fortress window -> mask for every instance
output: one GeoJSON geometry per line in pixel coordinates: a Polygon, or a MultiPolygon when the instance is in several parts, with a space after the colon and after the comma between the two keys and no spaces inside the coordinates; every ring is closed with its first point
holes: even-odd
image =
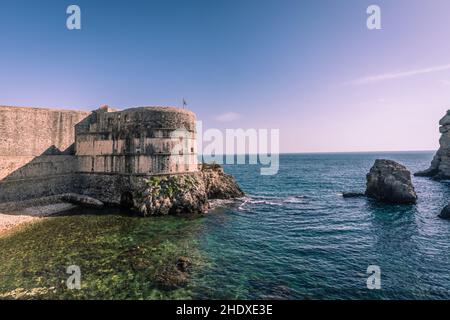
{"type": "Polygon", "coordinates": [[[191,147],[191,153],[194,153],[194,149],[195,148],[191,147]]]}

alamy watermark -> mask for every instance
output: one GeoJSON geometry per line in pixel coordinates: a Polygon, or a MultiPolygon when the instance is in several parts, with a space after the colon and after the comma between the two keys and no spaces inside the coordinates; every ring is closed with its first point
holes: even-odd
{"type": "Polygon", "coordinates": [[[381,20],[381,8],[377,5],[370,5],[367,9],[366,11],[369,16],[367,19],[366,24],[368,29],[371,30],[378,30],[382,29],[381,20]]]}
{"type": "MultiPolygon", "coordinates": [[[[68,16],[66,21],[66,25],[67,29],[72,30],[81,30],[81,10],[80,6],[72,4],[67,7],[66,12],[68,16]]],[[[366,21],[366,25],[369,30],[378,30],[382,29],[381,20],[381,8],[377,5],[373,4],[367,7],[366,12],[369,15],[366,21]]]]}
{"type": "Polygon", "coordinates": [[[81,10],[79,6],[77,5],[71,5],[67,7],[66,12],[69,16],[67,18],[66,22],[66,26],[68,30],[80,30],[81,28],[81,10]]]}
{"type": "Polygon", "coordinates": [[[369,276],[366,283],[368,290],[372,290],[376,289],[377,290],[381,289],[381,268],[377,265],[369,265],[367,269],[367,274],[369,274],[369,276]]]}
{"type": "Polygon", "coordinates": [[[196,121],[196,134],[194,137],[192,132],[183,128],[171,132],[170,137],[173,143],[170,153],[172,155],[179,155],[176,159],[178,165],[190,165],[199,160],[194,157],[195,153],[200,157],[200,161],[209,163],[224,164],[237,164],[260,165],[260,175],[274,175],[278,173],[279,167],[279,143],[280,138],[279,129],[247,129],[237,128],[233,129],[229,128],[223,130],[212,128],[204,130],[202,121],[196,121]],[[196,146],[192,145],[193,141],[197,141],[196,146]]]}
{"type": "Polygon", "coordinates": [[[81,270],[79,266],[75,265],[72,265],[68,267],[67,266],[66,273],[70,275],[66,281],[66,285],[69,290],[73,290],[75,289],[80,290],[81,288],[81,270]]]}
{"type": "Polygon", "coordinates": [[[274,175],[278,173],[279,167],[279,140],[280,138],[279,129],[252,128],[248,129],[237,128],[233,129],[229,128],[222,130],[211,128],[203,131],[203,125],[201,121],[197,121],[197,137],[199,152],[202,156],[203,160],[209,161],[213,161],[218,164],[238,164],[261,165],[260,171],[261,175],[274,175]]]}

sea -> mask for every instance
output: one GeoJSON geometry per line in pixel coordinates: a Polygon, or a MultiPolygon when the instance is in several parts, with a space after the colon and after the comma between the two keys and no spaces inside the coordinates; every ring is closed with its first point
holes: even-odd
{"type": "Polygon", "coordinates": [[[45,219],[0,239],[0,298],[22,294],[26,297],[49,299],[348,299],[450,299],[450,221],[438,218],[438,214],[450,201],[450,182],[420,177],[412,177],[419,201],[414,205],[388,205],[364,198],[343,198],[343,192],[364,192],[367,173],[376,159],[390,159],[405,165],[412,173],[428,168],[434,152],[376,152],[360,153],[281,154],[278,175],[262,176],[258,165],[224,165],[225,171],[234,176],[246,194],[246,198],[230,201],[214,201],[208,214],[183,217],[138,217],[119,211],[100,212],[84,209],[45,219]],[[181,256],[188,257],[192,262],[187,278],[172,287],[161,284],[161,274],[181,256]],[[81,273],[81,288],[69,290],[67,286],[68,266],[78,266],[81,273]]]}

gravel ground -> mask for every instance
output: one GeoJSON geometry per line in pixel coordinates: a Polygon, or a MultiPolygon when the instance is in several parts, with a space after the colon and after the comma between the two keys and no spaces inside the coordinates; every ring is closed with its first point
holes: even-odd
{"type": "Polygon", "coordinates": [[[8,231],[25,223],[36,221],[44,217],[73,208],[75,205],[68,203],[62,202],[56,197],[48,197],[46,198],[37,199],[16,203],[5,203],[0,205],[0,236],[8,231]]]}
{"type": "Polygon", "coordinates": [[[40,218],[34,216],[24,215],[13,215],[0,213],[0,235],[1,235],[7,231],[12,229],[22,224],[33,221],[37,220],[40,218]]]}

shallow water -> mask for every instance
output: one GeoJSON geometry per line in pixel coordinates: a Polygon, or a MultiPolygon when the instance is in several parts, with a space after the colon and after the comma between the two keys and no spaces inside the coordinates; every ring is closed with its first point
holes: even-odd
{"type": "Polygon", "coordinates": [[[69,211],[67,215],[48,218],[42,222],[27,226],[24,230],[0,240],[0,250],[2,254],[0,262],[0,293],[5,298],[17,297],[17,293],[35,288],[44,290],[24,298],[91,299],[169,299],[190,298],[192,295],[189,286],[171,290],[162,289],[155,282],[155,278],[168,266],[174,265],[179,257],[189,256],[195,261],[194,268],[199,269],[203,268],[202,261],[197,249],[198,235],[201,219],[197,218],[163,217],[148,218],[133,217],[119,213],[109,214],[93,209],[78,209],[79,216],[69,211]],[[81,271],[81,290],[67,290],[66,281],[70,275],[65,272],[70,265],[79,266],[81,271]]]}
{"type": "Polygon", "coordinates": [[[243,201],[216,203],[217,207],[204,217],[190,218],[171,217],[143,218],[115,215],[91,215],[54,217],[0,240],[0,274],[4,280],[0,283],[0,294],[18,288],[55,287],[54,292],[43,294],[37,298],[132,298],[155,299],[161,298],[242,299],[274,298],[291,299],[431,299],[450,298],[450,254],[449,250],[450,222],[437,218],[437,214],[450,200],[450,185],[445,182],[436,182],[426,178],[412,178],[419,197],[418,205],[402,206],[381,205],[363,198],[343,199],[342,191],[364,191],[366,174],[376,158],[388,158],[404,164],[413,172],[427,168],[433,156],[433,152],[412,152],[408,153],[374,153],[281,155],[280,170],[277,176],[260,176],[258,166],[241,165],[225,166],[226,171],[234,175],[248,195],[243,201]],[[179,256],[190,256],[194,262],[189,282],[185,287],[173,290],[160,289],[154,282],[155,276],[166,264],[173,264],[179,256]],[[82,272],[82,290],[69,291],[65,289],[66,267],[72,264],[80,265],[82,272]],[[381,269],[381,290],[368,290],[366,286],[368,265],[378,265],[381,269]]]}

